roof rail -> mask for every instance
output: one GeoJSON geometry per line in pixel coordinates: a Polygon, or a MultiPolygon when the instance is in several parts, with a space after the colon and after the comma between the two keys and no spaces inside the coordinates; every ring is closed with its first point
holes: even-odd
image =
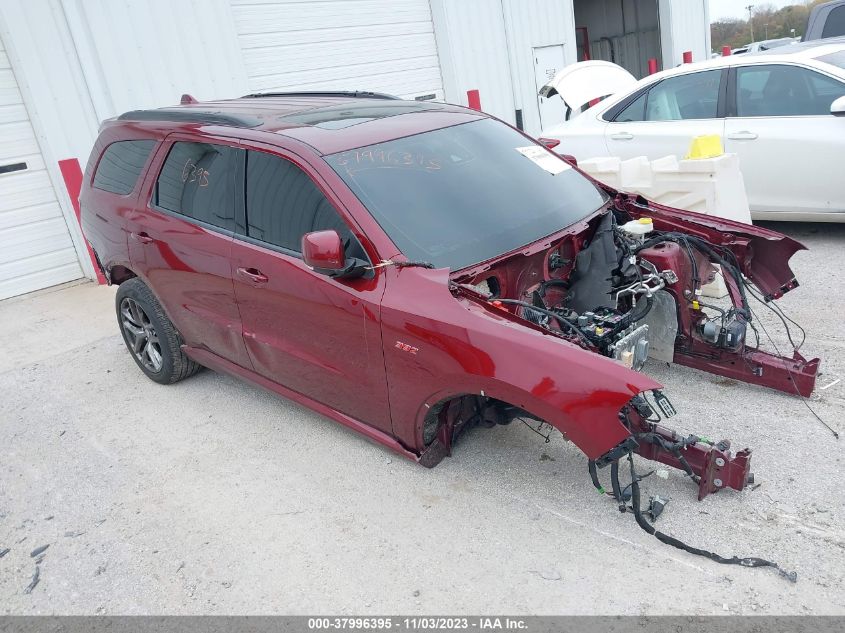
{"type": "Polygon", "coordinates": [[[292,92],[278,92],[256,93],[245,95],[244,98],[279,97],[337,97],[360,98],[395,100],[400,100],[400,97],[383,93],[367,91],[294,91],[292,92]]]}
{"type": "Polygon", "coordinates": [[[261,121],[254,117],[233,115],[210,111],[205,111],[193,108],[172,109],[162,108],[149,110],[135,110],[124,113],[117,117],[120,120],[147,121],[165,121],[243,127],[255,127],[261,125],[261,121]]]}

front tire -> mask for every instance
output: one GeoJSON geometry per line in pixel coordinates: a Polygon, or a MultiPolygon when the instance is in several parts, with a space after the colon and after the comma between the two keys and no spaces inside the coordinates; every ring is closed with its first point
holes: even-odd
{"type": "Polygon", "coordinates": [[[182,339],[151,290],[139,278],[132,278],[120,285],[116,295],[116,311],[119,326],[126,346],[139,368],[152,380],[161,384],[171,384],[197,373],[202,366],[189,358],[181,349],[182,339]]]}

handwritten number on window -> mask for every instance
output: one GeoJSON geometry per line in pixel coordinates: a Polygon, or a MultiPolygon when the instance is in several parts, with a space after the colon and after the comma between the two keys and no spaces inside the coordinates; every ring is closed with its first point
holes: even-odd
{"type": "Polygon", "coordinates": [[[210,173],[209,171],[195,164],[192,159],[188,159],[186,162],[182,172],[182,183],[196,183],[198,187],[204,187],[208,186],[208,181],[210,173]]]}

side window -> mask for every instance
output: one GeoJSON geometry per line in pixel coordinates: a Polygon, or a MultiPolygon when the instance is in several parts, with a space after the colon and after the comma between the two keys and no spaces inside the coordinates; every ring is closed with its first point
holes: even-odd
{"type": "Polygon", "coordinates": [[[808,69],[787,65],[757,65],[737,68],[737,117],[776,116],[800,116],[829,114],[831,103],[840,96],[845,95],[845,84],[834,79],[808,69]]]}
{"type": "Polygon", "coordinates": [[[132,140],[130,141],[118,141],[108,146],[98,164],[92,187],[120,195],[125,195],[133,191],[141,171],[156,143],[154,140],[132,140]]]}
{"type": "Polygon", "coordinates": [[[722,70],[716,69],[664,79],[648,92],[645,107],[645,121],[667,121],[691,119],[709,119],[717,117],[717,111],[721,74],[722,70]]]}
{"type": "Polygon", "coordinates": [[[648,90],[638,97],[618,114],[614,120],[616,122],[637,122],[645,120],[645,109],[648,92],[648,90]]]}
{"type": "Polygon", "coordinates": [[[175,212],[229,231],[235,231],[233,175],[237,150],[228,146],[202,143],[177,142],[172,147],[159,175],[154,194],[154,204],[163,209],[175,212]]]}
{"type": "Polygon", "coordinates": [[[821,38],[827,38],[836,36],[845,35],[845,5],[832,8],[826,19],[821,38]]]}
{"type": "MultiPolygon", "coordinates": [[[[291,162],[277,156],[257,151],[248,151],[246,170],[246,211],[248,236],[295,252],[301,252],[301,239],[304,234],[313,231],[335,229],[340,235],[348,249],[358,244],[350,230],[331,204],[307,174],[291,162]]],[[[348,253],[352,256],[361,256],[354,253],[348,253]]]]}

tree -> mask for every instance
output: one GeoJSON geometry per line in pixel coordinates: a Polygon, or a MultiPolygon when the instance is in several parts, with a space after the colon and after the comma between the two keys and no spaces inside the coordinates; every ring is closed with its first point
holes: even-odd
{"type": "Polygon", "coordinates": [[[714,51],[721,51],[725,45],[735,48],[751,43],[752,21],[754,34],[757,41],[795,36],[800,37],[804,35],[810,10],[815,6],[828,0],[806,0],[801,3],[786,6],[777,10],[772,4],[766,3],[754,5],[751,20],[729,19],[717,21],[711,24],[711,42],[714,51]]]}

